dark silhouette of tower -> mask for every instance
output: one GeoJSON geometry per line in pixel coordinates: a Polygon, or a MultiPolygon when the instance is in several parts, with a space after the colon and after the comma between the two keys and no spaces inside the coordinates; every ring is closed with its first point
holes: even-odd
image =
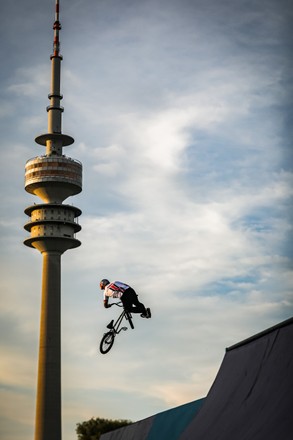
{"type": "Polygon", "coordinates": [[[51,90],[49,96],[50,104],[47,108],[48,116],[48,132],[35,138],[37,144],[46,147],[45,155],[35,157],[27,161],[25,168],[25,190],[37,196],[42,200],[42,204],[35,204],[25,209],[25,213],[31,218],[24,228],[30,233],[30,237],[24,240],[24,244],[40,251],[43,257],[42,295],[37,394],[36,413],[35,440],[61,440],[61,332],[61,309],[60,305],[61,283],[61,256],[66,250],[80,246],[81,242],[74,237],[81,228],[76,220],[81,213],[80,209],[68,204],[63,204],[65,199],[81,192],[82,188],[82,166],[80,162],[64,155],[63,148],[73,143],[74,139],[70,136],[62,134],[62,116],[63,108],[59,105],[62,98],[60,91],[60,78],[62,57],[59,52],[59,32],[61,28],[59,20],[59,0],[55,0],[54,44],[51,59],[51,90]]]}

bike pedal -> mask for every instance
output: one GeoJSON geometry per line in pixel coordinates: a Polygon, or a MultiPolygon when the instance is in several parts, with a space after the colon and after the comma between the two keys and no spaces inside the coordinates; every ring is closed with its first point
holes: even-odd
{"type": "Polygon", "coordinates": [[[128,328],[127,327],[123,327],[120,329],[126,331],[128,328]]]}

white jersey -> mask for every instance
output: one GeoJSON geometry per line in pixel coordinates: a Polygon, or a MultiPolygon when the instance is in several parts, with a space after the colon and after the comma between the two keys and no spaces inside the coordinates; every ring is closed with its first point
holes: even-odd
{"type": "Polygon", "coordinates": [[[104,300],[108,299],[109,297],[116,298],[121,298],[121,297],[126,290],[130,288],[128,285],[119,281],[114,281],[107,285],[104,290],[104,300]]]}

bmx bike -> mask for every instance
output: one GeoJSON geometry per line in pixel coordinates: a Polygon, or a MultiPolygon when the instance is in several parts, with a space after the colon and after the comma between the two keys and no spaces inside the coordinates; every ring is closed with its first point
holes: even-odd
{"type": "MultiPolygon", "coordinates": [[[[123,308],[123,310],[120,315],[114,323],[113,319],[107,326],[108,330],[103,336],[101,340],[99,348],[101,353],[104,354],[108,353],[113,346],[116,335],[122,331],[126,331],[128,327],[120,327],[124,318],[127,321],[132,329],[134,329],[131,313],[123,308]]],[[[121,302],[117,302],[110,305],[116,305],[120,307],[124,307],[121,302]]]]}

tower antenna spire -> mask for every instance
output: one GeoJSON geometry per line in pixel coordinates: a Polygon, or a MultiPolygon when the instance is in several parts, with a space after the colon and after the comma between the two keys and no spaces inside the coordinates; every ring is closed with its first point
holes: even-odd
{"type": "Polygon", "coordinates": [[[61,29],[61,25],[59,19],[59,0],[56,0],[55,7],[55,20],[53,28],[54,30],[54,39],[53,52],[54,56],[59,56],[60,43],[59,40],[59,32],[61,29]]]}

